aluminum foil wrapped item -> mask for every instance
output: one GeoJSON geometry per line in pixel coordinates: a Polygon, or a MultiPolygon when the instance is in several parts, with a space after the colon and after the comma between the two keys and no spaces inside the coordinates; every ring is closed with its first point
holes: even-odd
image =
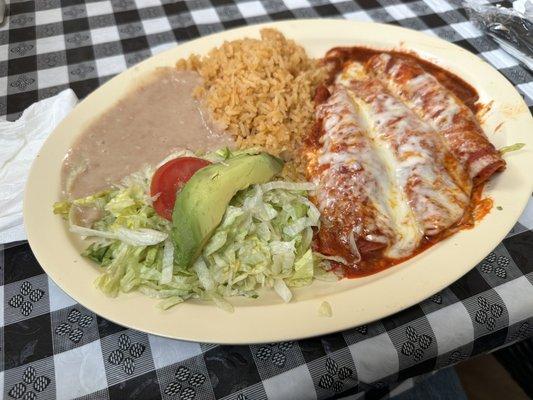
{"type": "Polygon", "coordinates": [[[491,36],[503,49],[521,62],[533,72],[533,4],[532,0],[528,0],[516,1],[512,9],[488,4],[484,2],[474,0],[464,1],[464,6],[472,22],[479,28],[491,36]]]}

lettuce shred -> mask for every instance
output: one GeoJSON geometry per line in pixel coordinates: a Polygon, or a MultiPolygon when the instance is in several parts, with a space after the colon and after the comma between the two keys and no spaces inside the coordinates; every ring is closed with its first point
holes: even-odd
{"type": "Polygon", "coordinates": [[[504,155],[504,154],[515,151],[521,150],[525,145],[525,143],[515,143],[515,144],[503,147],[499,149],[500,154],[504,155]]]}
{"type": "Polygon", "coordinates": [[[320,305],[318,311],[319,316],[324,317],[332,317],[333,314],[331,306],[329,302],[325,301],[323,301],[320,305]]]}
{"type": "MultiPolygon", "coordinates": [[[[313,230],[319,223],[319,212],[308,199],[306,193],[314,188],[311,184],[276,181],[250,187],[238,193],[232,200],[226,211],[222,221],[206,244],[201,255],[192,266],[177,266],[173,259],[174,248],[169,238],[171,223],[158,215],[152,206],[149,189],[153,169],[147,168],[128,177],[113,189],[69,202],[59,202],[54,205],[54,212],[68,219],[70,231],[93,240],[82,254],[99,265],[102,272],[95,282],[96,286],[106,294],[113,297],[121,293],[136,291],[161,300],[160,307],[166,309],[191,298],[207,299],[228,312],[234,308],[226,298],[234,296],[258,297],[258,289],[271,287],[286,303],[292,299],[291,288],[309,285],[314,279],[337,280],[337,275],[328,271],[329,261],[311,250],[313,230]],[[80,207],[92,207],[100,210],[100,218],[89,227],[78,226],[74,212],[80,207]]],[[[210,154],[211,159],[229,157],[226,150],[210,154]]]]}

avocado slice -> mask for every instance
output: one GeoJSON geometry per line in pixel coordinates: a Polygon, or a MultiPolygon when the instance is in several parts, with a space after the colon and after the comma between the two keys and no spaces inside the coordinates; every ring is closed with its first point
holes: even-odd
{"type": "Polygon", "coordinates": [[[174,259],[177,264],[183,266],[190,266],[200,254],[204,246],[211,236],[216,227],[220,224],[228,205],[235,194],[253,184],[265,183],[270,180],[283,169],[283,160],[265,153],[258,154],[242,154],[221,163],[213,164],[198,170],[184,186],[177,196],[173,212],[173,219],[172,236],[175,247],[174,259]]]}

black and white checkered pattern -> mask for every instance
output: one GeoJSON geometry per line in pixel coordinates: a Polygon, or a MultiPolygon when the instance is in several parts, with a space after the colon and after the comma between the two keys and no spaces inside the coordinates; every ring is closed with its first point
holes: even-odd
{"type": "Polygon", "coordinates": [[[4,398],[19,398],[32,391],[28,398],[37,399],[55,398],[68,399],[77,397],[123,399],[135,394],[141,398],[248,399],[326,398],[349,395],[367,395],[375,399],[398,386],[409,387],[413,383],[405,381],[454,364],[477,354],[488,352],[533,335],[533,231],[526,231],[507,238],[474,269],[458,281],[420,304],[378,322],[326,336],[297,341],[246,346],[234,346],[194,343],[163,338],[124,328],[103,319],[78,304],[59,289],[43,272],[27,244],[11,247],[1,252],[3,307],[0,322],[1,353],[0,375],[4,383],[4,398]]]}
{"type": "MultiPolygon", "coordinates": [[[[123,328],[101,318],[69,298],[44,274],[26,243],[0,251],[0,297],[4,302],[0,316],[0,380],[3,384],[3,398],[44,399],[61,398],[114,399],[135,398],[226,399],[287,399],[383,397],[409,387],[422,376],[483,352],[487,352],[533,335],[533,232],[518,223],[509,236],[473,270],[449,287],[416,306],[372,324],[321,337],[299,341],[249,346],[222,346],[171,340],[123,328]]],[[[160,51],[192,38],[246,24],[293,18],[327,17],[388,22],[442,37],[478,54],[500,70],[523,94],[529,106],[533,105],[532,75],[465,20],[465,11],[444,0],[405,1],[379,0],[343,1],[337,0],[235,1],[103,0],[8,1],[10,13],[7,25],[0,28],[0,114],[13,121],[31,103],[71,86],[79,97],[85,96],[115,74],[160,51]]]]}
{"type": "Polygon", "coordinates": [[[524,94],[529,106],[533,105],[533,91],[530,73],[466,20],[464,10],[456,8],[450,2],[443,0],[408,1],[380,0],[361,0],[358,4],[350,1],[330,0],[241,1],[227,0],[211,1],[205,0],[175,1],[165,0],[115,0],[111,1],[77,0],[41,0],[37,1],[13,1],[9,4],[10,16],[6,25],[0,29],[0,115],[7,115],[8,120],[15,120],[24,109],[37,100],[50,96],[69,86],[82,98],[112,76],[158,52],[179,43],[204,35],[243,25],[283,19],[329,17],[392,23],[442,37],[480,55],[497,68],[524,94]]]}

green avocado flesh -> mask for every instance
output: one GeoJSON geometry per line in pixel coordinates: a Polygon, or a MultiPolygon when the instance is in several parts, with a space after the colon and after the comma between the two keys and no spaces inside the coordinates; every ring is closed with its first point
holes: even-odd
{"type": "Polygon", "coordinates": [[[253,155],[243,154],[227,160],[222,163],[213,164],[198,170],[184,186],[177,196],[173,212],[172,238],[175,246],[174,260],[179,266],[190,266],[200,254],[204,246],[220,223],[231,200],[235,194],[253,184],[258,184],[268,182],[283,169],[283,161],[266,153],[261,153],[253,155]]]}

